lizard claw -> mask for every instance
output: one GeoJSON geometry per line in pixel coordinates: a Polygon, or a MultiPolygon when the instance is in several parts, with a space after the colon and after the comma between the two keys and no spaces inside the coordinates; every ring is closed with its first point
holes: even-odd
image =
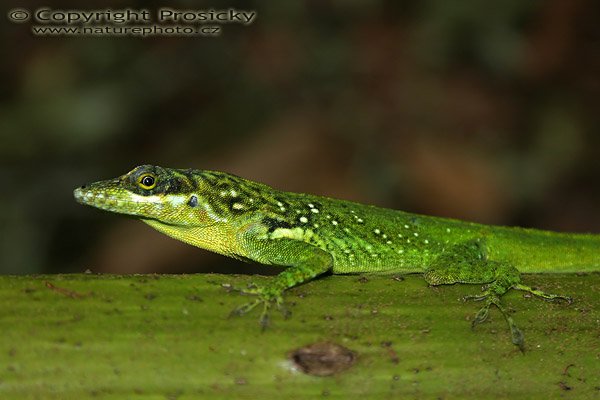
{"type": "Polygon", "coordinates": [[[238,316],[244,315],[245,314],[255,308],[260,302],[258,299],[253,302],[246,303],[237,307],[230,312],[229,317],[238,316]]]}
{"type": "Polygon", "coordinates": [[[533,288],[529,286],[521,284],[518,284],[513,286],[514,289],[525,291],[530,293],[547,301],[562,300],[566,302],[569,305],[573,303],[573,299],[568,296],[552,294],[544,292],[538,289],[533,288]]]}
{"type": "Polygon", "coordinates": [[[489,308],[491,304],[491,302],[487,302],[485,306],[480,309],[475,316],[471,324],[472,328],[474,328],[478,325],[486,321],[488,317],[489,313],[489,308]]]}
{"type": "Polygon", "coordinates": [[[254,295],[258,297],[255,300],[241,305],[232,310],[229,316],[240,316],[245,314],[262,304],[262,311],[259,318],[259,322],[263,331],[266,329],[270,322],[269,311],[272,305],[275,304],[280,312],[281,311],[285,319],[291,314],[285,307],[283,303],[283,299],[280,294],[272,292],[267,289],[252,284],[247,288],[243,289],[234,287],[230,285],[222,285],[230,290],[234,290],[243,294],[254,295]]]}
{"type": "Polygon", "coordinates": [[[518,347],[521,352],[525,352],[524,336],[521,330],[517,327],[507,309],[502,304],[499,297],[488,289],[483,295],[471,296],[465,296],[464,299],[485,300],[485,304],[476,314],[471,324],[472,328],[474,328],[487,320],[489,313],[489,309],[492,304],[496,306],[504,317],[509,327],[511,334],[512,343],[518,347]]]}
{"type": "Polygon", "coordinates": [[[248,284],[247,288],[243,288],[236,286],[232,285],[228,283],[224,283],[220,286],[224,288],[229,292],[234,291],[243,294],[258,294],[257,287],[252,283],[248,284]]]}
{"type": "Polygon", "coordinates": [[[461,298],[465,302],[470,300],[475,301],[481,301],[487,298],[487,295],[486,294],[482,295],[467,295],[461,298]]]}
{"type": "Polygon", "coordinates": [[[553,295],[556,297],[552,298],[544,298],[546,299],[544,300],[551,301],[557,300],[566,302],[567,305],[571,305],[574,301],[574,300],[572,297],[560,295],[553,295]]]}

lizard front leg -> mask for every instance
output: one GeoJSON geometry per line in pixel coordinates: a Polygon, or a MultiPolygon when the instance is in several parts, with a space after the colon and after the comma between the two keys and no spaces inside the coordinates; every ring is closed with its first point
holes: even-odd
{"type": "Polygon", "coordinates": [[[244,253],[244,257],[262,264],[282,266],[287,268],[264,285],[252,285],[248,288],[236,289],[245,294],[257,295],[256,300],[242,305],[232,311],[232,315],[240,315],[245,314],[259,305],[263,306],[260,322],[263,329],[268,325],[268,309],[274,304],[281,310],[283,305],[283,292],[288,289],[302,284],[331,269],[333,265],[333,257],[325,251],[315,246],[297,239],[285,238],[271,239],[260,232],[261,228],[252,227],[241,232],[238,238],[244,253]]]}

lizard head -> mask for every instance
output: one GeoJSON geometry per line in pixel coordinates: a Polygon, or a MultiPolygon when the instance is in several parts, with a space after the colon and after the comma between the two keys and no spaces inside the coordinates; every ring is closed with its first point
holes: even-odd
{"type": "Polygon", "coordinates": [[[157,221],[164,224],[193,227],[198,226],[207,226],[219,222],[219,217],[213,214],[202,196],[201,180],[195,178],[191,171],[165,168],[149,165],[141,165],[126,174],[114,179],[101,181],[82,186],[74,190],[74,197],[80,203],[112,212],[134,216],[144,220],[157,221]]]}

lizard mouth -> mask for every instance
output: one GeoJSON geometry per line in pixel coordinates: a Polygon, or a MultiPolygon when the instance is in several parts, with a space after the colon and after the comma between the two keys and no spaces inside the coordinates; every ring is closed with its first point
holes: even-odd
{"type": "Polygon", "coordinates": [[[136,209],[137,203],[133,201],[115,196],[107,195],[103,193],[97,193],[92,190],[88,190],[84,187],[80,187],[75,189],[73,193],[74,197],[78,203],[91,206],[108,211],[124,214],[137,215],[136,209]]]}

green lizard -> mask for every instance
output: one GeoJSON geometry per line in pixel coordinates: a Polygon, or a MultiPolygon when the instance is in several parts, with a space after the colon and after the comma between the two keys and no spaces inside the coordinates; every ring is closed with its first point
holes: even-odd
{"type": "Polygon", "coordinates": [[[490,306],[495,305],[504,316],[510,329],[513,343],[523,349],[523,335],[501,302],[501,296],[511,289],[523,290],[548,300],[562,299],[571,302],[568,297],[545,293],[521,283],[520,273],[551,272],[579,272],[600,271],[600,235],[559,233],[514,227],[491,226],[450,219],[426,216],[312,195],[279,191],[266,185],[221,172],[175,169],[143,165],[116,179],[101,181],[75,189],[74,196],[78,202],[113,212],[134,216],[161,232],[187,243],[234,258],[266,264],[288,267],[266,285],[240,289],[244,293],[256,295],[256,299],[235,309],[234,314],[243,314],[262,304],[261,324],[266,325],[269,308],[274,305],[283,310],[283,292],[329,271],[335,274],[382,274],[421,273],[430,285],[465,283],[486,284],[482,294],[468,297],[483,301],[483,306],[472,321],[474,326],[486,320],[490,306]]]}

